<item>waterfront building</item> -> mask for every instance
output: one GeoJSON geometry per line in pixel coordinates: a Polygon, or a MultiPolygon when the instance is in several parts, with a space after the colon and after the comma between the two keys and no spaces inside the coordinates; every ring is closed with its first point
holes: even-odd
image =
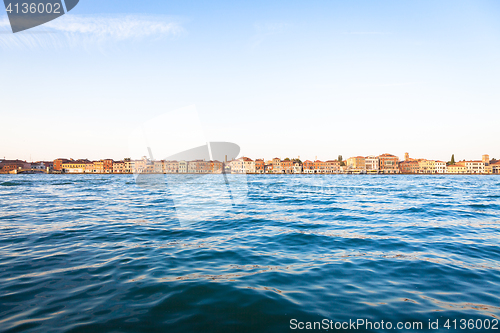
{"type": "Polygon", "coordinates": [[[272,159],[272,167],[273,173],[282,173],[281,164],[281,159],[276,157],[272,159]]]}
{"type": "Polygon", "coordinates": [[[3,173],[10,173],[16,170],[22,170],[26,162],[25,161],[17,160],[1,160],[0,163],[0,171],[3,173]]]}
{"type": "Polygon", "coordinates": [[[56,171],[62,171],[63,167],[62,166],[63,163],[71,162],[70,161],[69,159],[60,158],[55,160],[54,159],[53,166],[53,170],[56,171]]]}
{"type": "Polygon", "coordinates": [[[198,162],[200,162],[200,160],[195,160],[193,161],[188,161],[188,173],[198,173],[198,162]]]}
{"type": "Polygon", "coordinates": [[[467,167],[465,166],[465,162],[459,162],[457,163],[448,165],[447,168],[447,173],[452,174],[463,174],[467,173],[467,167]]]}
{"type": "Polygon", "coordinates": [[[93,162],[94,166],[94,172],[97,173],[104,173],[104,163],[101,159],[100,161],[95,161],[93,162]]]}
{"type": "Polygon", "coordinates": [[[30,169],[34,171],[46,171],[45,163],[38,161],[37,162],[31,163],[30,169]]]}
{"type": "Polygon", "coordinates": [[[125,171],[125,162],[123,161],[118,161],[113,163],[113,173],[124,173],[125,171]]]}
{"type": "Polygon", "coordinates": [[[436,173],[435,163],[436,162],[432,160],[420,159],[418,160],[419,164],[419,173],[426,174],[432,174],[436,173]]]}
{"type": "Polygon", "coordinates": [[[329,160],[325,162],[326,164],[326,172],[329,173],[339,173],[340,167],[340,162],[337,160],[329,160]]]}
{"type": "Polygon", "coordinates": [[[308,174],[314,173],[314,163],[312,161],[308,160],[307,160],[302,163],[303,173],[310,173],[308,174]]]}
{"type": "Polygon", "coordinates": [[[265,168],[265,164],[263,159],[256,159],[255,162],[255,172],[258,173],[264,173],[265,168]]]}
{"type": "Polygon", "coordinates": [[[274,173],[273,169],[273,165],[272,161],[267,161],[264,166],[264,173],[274,173]]]}
{"type": "Polygon", "coordinates": [[[154,173],[160,174],[164,173],[164,161],[153,161],[154,173]]]}
{"type": "MultiPolygon", "coordinates": [[[[53,169],[53,162],[37,161],[38,162],[31,163],[30,171],[40,172],[50,173],[53,169]]],[[[1,165],[0,167],[0,173],[1,171],[1,165]]]]}
{"type": "Polygon", "coordinates": [[[172,161],[165,161],[165,173],[171,174],[174,173],[179,173],[179,162],[174,160],[172,161]]]}
{"type": "Polygon", "coordinates": [[[131,169],[132,173],[137,174],[148,173],[148,161],[146,157],[141,158],[143,159],[131,161],[131,169]]]}
{"type": "Polygon", "coordinates": [[[211,173],[218,174],[222,173],[223,167],[223,163],[219,161],[215,160],[214,161],[210,161],[210,171],[211,173]]]}
{"type": "Polygon", "coordinates": [[[133,167],[133,161],[129,158],[125,158],[124,161],[125,166],[124,167],[124,172],[127,173],[132,173],[133,167]]]}
{"type": "Polygon", "coordinates": [[[385,153],[387,154],[378,155],[380,165],[379,163],[380,172],[383,173],[390,174],[394,174],[399,173],[399,158],[393,155],[385,153]]]}
{"type": "Polygon", "coordinates": [[[351,157],[347,159],[346,163],[347,169],[349,172],[353,172],[358,173],[363,172],[366,170],[365,157],[359,156],[355,156],[357,157],[351,157]]]}
{"type": "Polygon", "coordinates": [[[319,160],[315,160],[313,164],[314,168],[314,172],[317,173],[326,173],[326,162],[321,161],[319,160]]]}
{"type": "Polygon", "coordinates": [[[111,159],[104,159],[103,162],[103,172],[106,173],[113,173],[113,165],[114,161],[111,159]]]}
{"type": "Polygon", "coordinates": [[[178,164],[178,172],[181,173],[188,173],[188,162],[183,160],[180,160],[178,164]]]}
{"type": "Polygon", "coordinates": [[[399,169],[400,167],[400,173],[411,174],[415,174],[419,173],[420,168],[419,166],[419,162],[416,160],[407,160],[400,162],[399,169]]]}
{"type": "Polygon", "coordinates": [[[479,161],[475,160],[476,161],[465,161],[465,165],[467,169],[467,173],[472,174],[477,174],[484,173],[485,171],[485,164],[483,161],[479,161]]]}
{"type": "Polygon", "coordinates": [[[75,160],[68,160],[70,161],[63,162],[62,165],[62,169],[61,171],[65,173],[85,173],[86,168],[86,164],[90,161],[86,160],[79,160],[73,161],[75,160]]]}
{"type": "Polygon", "coordinates": [[[299,159],[295,159],[297,160],[294,160],[293,169],[293,173],[298,174],[302,173],[303,171],[302,163],[299,159]]]}
{"type": "Polygon", "coordinates": [[[95,163],[90,161],[85,164],[85,171],[83,172],[88,173],[95,173],[94,164],[95,163]]]}
{"type": "Polygon", "coordinates": [[[435,161],[435,172],[439,174],[443,174],[447,173],[447,166],[446,162],[442,161],[435,161]]]}
{"type": "Polygon", "coordinates": [[[255,173],[255,162],[251,159],[247,157],[241,157],[237,159],[232,161],[231,162],[231,173],[236,173],[240,174],[247,173],[255,173]]]}
{"type": "Polygon", "coordinates": [[[485,166],[489,165],[490,161],[489,155],[488,154],[484,154],[482,157],[482,161],[485,165],[485,166]]]}
{"type": "Polygon", "coordinates": [[[369,173],[378,173],[379,171],[380,161],[378,157],[379,156],[367,156],[369,157],[365,157],[365,166],[368,174],[369,173]]]}
{"type": "Polygon", "coordinates": [[[281,161],[281,167],[282,173],[289,174],[293,173],[293,168],[294,162],[288,158],[285,158],[285,159],[281,161]]]}
{"type": "Polygon", "coordinates": [[[488,165],[486,166],[485,167],[485,173],[492,174],[500,174],[500,161],[489,161],[488,165]]]}

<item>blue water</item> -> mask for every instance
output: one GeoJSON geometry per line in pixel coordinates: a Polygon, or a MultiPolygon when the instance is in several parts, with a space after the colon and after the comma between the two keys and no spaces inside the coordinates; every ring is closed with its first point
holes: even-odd
{"type": "MultiPolygon", "coordinates": [[[[132,175],[0,175],[0,332],[290,332],[292,319],[305,323],[327,319],[336,322],[363,319],[374,322],[423,322],[425,332],[429,321],[439,320],[440,331],[456,331],[441,327],[447,319],[494,320],[500,316],[500,176],[377,176],[307,175],[287,176],[255,175],[247,177],[248,195],[227,210],[214,213],[205,207],[206,217],[187,225],[179,222],[168,188],[137,186],[132,175]]],[[[215,176],[205,176],[204,186],[190,185],[190,191],[203,193],[215,176]]],[[[383,331],[361,327],[358,331],[383,331]]]]}

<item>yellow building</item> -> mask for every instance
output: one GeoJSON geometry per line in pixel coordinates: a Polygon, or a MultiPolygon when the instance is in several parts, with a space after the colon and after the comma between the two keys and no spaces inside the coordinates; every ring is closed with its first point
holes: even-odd
{"type": "Polygon", "coordinates": [[[422,159],[422,160],[417,161],[419,162],[419,173],[428,174],[432,174],[436,173],[436,165],[435,161],[422,159]]]}
{"type": "Polygon", "coordinates": [[[447,168],[447,173],[452,174],[463,174],[467,173],[467,168],[463,162],[460,162],[453,165],[448,165],[447,168]]]}
{"type": "Polygon", "coordinates": [[[351,157],[347,159],[346,164],[348,168],[349,171],[358,172],[362,172],[366,171],[366,162],[365,157],[359,156],[355,156],[357,157],[351,157]]]}
{"type": "Polygon", "coordinates": [[[84,161],[80,160],[76,161],[70,160],[71,161],[63,162],[62,164],[62,168],[63,172],[68,173],[85,173],[87,161],[84,161]]]}

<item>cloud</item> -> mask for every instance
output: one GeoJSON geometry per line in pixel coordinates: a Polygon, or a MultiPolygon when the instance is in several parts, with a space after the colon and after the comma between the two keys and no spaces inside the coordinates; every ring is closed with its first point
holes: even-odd
{"type": "Polygon", "coordinates": [[[150,38],[176,37],[184,33],[183,27],[177,22],[168,17],[156,16],[134,15],[92,16],[80,16],[67,14],[59,18],[29,30],[12,34],[8,17],[0,17],[0,49],[47,47],[87,47],[93,45],[102,45],[110,43],[131,40],[135,41],[150,38]]]}

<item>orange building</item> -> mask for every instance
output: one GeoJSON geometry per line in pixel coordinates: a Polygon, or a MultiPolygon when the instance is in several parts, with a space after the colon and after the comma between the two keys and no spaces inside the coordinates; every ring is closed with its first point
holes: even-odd
{"type": "Polygon", "coordinates": [[[340,170],[340,161],[336,160],[329,160],[325,162],[326,164],[326,172],[329,173],[338,173],[340,170]]]}
{"type": "Polygon", "coordinates": [[[255,162],[255,172],[258,173],[264,173],[265,164],[263,159],[256,159],[255,162]]]}
{"type": "Polygon", "coordinates": [[[281,167],[282,173],[290,174],[293,173],[294,163],[293,161],[288,158],[285,158],[287,159],[281,161],[281,167]]]}
{"type": "Polygon", "coordinates": [[[113,162],[115,162],[111,159],[107,159],[103,160],[103,169],[104,173],[113,173],[113,162]]]}
{"type": "Polygon", "coordinates": [[[416,160],[411,160],[409,159],[404,161],[399,164],[400,173],[410,174],[414,174],[419,173],[419,162],[416,160]]]}
{"type": "Polygon", "coordinates": [[[1,160],[0,163],[0,171],[3,173],[8,173],[14,170],[23,169],[26,162],[18,160],[1,160]]]}
{"type": "Polygon", "coordinates": [[[326,173],[326,162],[320,161],[321,160],[317,160],[313,163],[314,167],[314,172],[317,173],[326,173]]]}
{"type": "Polygon", "coordinates": [[[314,173],[314,163],[312,161],[308,160],[307,160],[302,163],[303,173],[314,173]]]}
{"type": "Polygon", "coordinates": [[[215,160],[214,161],[210,161],[210,172],[215,174],[222,173],[223,165],[223,163],[219,161],[215,160]]]}
{"type": "Polygon", "coordinates": [[[62,164],[70,161],[69,159],[65,159],[62,158],[54,160],[53,165],[53,170],[56,171],[62,171],[63,169],[63,168],[62,164]]]}
{"type": "Polygon", "coordinates": [[[380,166],[380,171],[383,173],[390,174],[399,173],[399,158],[396,156],[389,154],[383,154],[379,156],[380,166]]]}

